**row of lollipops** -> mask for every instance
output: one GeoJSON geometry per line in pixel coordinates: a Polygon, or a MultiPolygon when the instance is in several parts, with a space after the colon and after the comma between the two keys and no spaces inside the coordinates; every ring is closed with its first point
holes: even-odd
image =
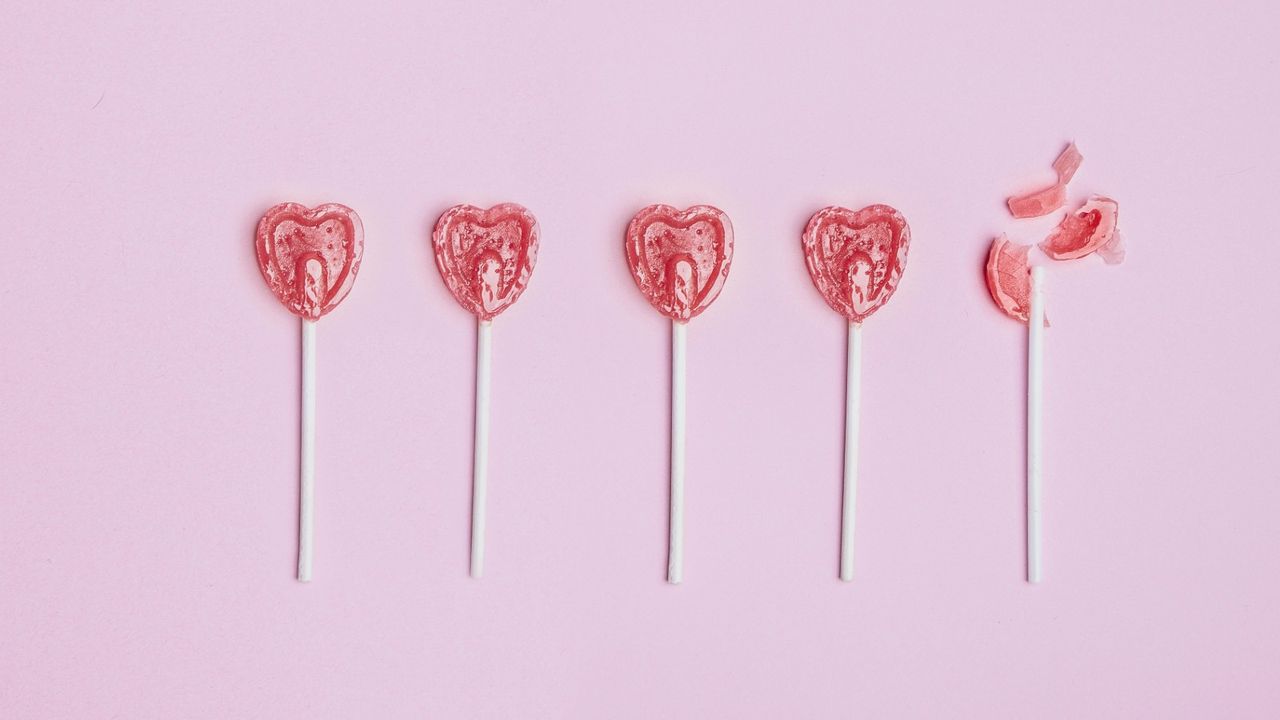
{"type": "MultiPolygon", "coordinates": [[[[683,578],[686,324],[715,301],[729,273],[734,249],[733,227],[725,212],[706,204],[681,210],[668,205],[652,205],[635,214],[625,233],[626,256],[636,285],[653,307],[672,320],[672,397],[668,581],[677,585],[683,578]]],[[[266,211],[258,226],[256,244],[258,263],[269,288],[288,309],[302,319],[301,497],[298,578],[307,582],[312,576],[314,523],[315,371],[315,324],[347,296],[358,272],[364,244],[361,218],[350,207],[331,203],[312,208],[285,202],[266,211]]],[[[458,303],[478,318],[471,544],[471,576],[481,577],[484,566],[492,320],[519,299],[531,277],[538,251],[539,229],[534,215],[521,205],[506,203],[485,209],[469,205],[454,206],[441,215],[431,236],[437,268],[458,303]]],[[[830,306],[850,321],[850,364],[841,553],[841,578],[852,579],[852,549],[857,458],[857,416],[861,347],[860,324],[893,296],[905,266],[911,233],[902,213],[886,205],[872,205],[856,211],[832,206],[815,213],[803,234],[804,256],[813,281],[830,306]]]]}
{"type": "MultiPolygon", "coordinates": [[[[733,251],[733,229],[727,214],[707,204],[681,210],[667,205],[652,205],[635,214],[626,232],[626,254],[637,286],[655,308],[673,320],[685,322],[700,314],[717,297],[729,272],[733,251]]],[[[317,320],[334,309],[348,295],[359,269],[363,248],[363,225],[353,209],[336,203],[310,208],[294,203],[282,203],[268,210],[258,225],[257,254],[261,270],[270,289],[291,312],[306,320],[317,320]]],[[[439,219],[431,236],[437,267],[456,301],[482,321],[491,321],[521,296],[534,269],[539,239],[538,222],[527,209],[511,202],[484,209],[465,204],[450,208],[439,219]]],[[[910,235],[904,216],[888,205],[872,205],[857,211],[828,206],[811,217],[803,236],[804,254],[811,278],[830,306],[853,322],[861,322],[886,302],[895,290],[905,264],[910,235]]]]}
{"type": "MultiPolygon", "coordinates": [[[[730,270],[734,245],[733,227],[726,213],[710,205],[697,205],[682,210],[668,205],[652,205],[636,213],[623,235],[626,255],[635,284],[654,308],[672,320],[672,361],[668,581],[677,585],[683,578],[686,326],[717,298],[730,270]]],[[[263,277],[276,297],[302,320],[302,386],[298,579],[309,582],[313,565],[315,449],[315,323],[346,298],[358,273],[363,247],[362,223],[354,210],[336,203],[311,208],[286,202],[268,209],[257,227],[257,257],[263,277]]],[[[904,271],[911,235],[904,215],[888,205],[876,204],[857,210],[830,206],[813,214],[802,234],[802,251],[813,283],[830,306],[848,320],[845,437],[839,577],[847,582],[853,578],[862,345],[861,324],[892,297],[904,271]]],[[[538,252],[539,228],[534,215],[518,204],[505,203],[486,209],[461,204],[444,211],[433,229],[432,242],[437,269],[458,303],[477,318],[475,425],[470,568],[472,577],[481,578],[484,568],[492,321],[519,298],[530,280],[538,252]]],[[[1029,370],[1038,372],[1039,290],[1027,261],[1027,247],[1012,247],[1003,236],[993,244],[986,272],[993,299],[1008,314],[1031,324],[1029,370]]],[[[1052,249],[1074,251],[1091,243],[1094,250],[1114,231],[1114,212],[1107,218],[1089,207],[1063,221],[1067,236],[1054,235],[1052,249]]],[[[1035,460],[1029,427],[1029,482],[1033,468],[1038,483],[1038,398],[1030,399],[1028,423],[1034,426],[1035,460]]],[[[1038,484],[1032,542],[1029,537],[1030,580],[1038,580],[1038,484]]],[[[1035,210],[1063,204],[1051,196],[1035,210]]]]}

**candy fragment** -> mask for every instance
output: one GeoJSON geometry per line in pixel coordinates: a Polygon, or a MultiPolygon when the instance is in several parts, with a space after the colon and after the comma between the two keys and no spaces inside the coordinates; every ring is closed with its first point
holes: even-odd
{"type": "MultiPolygon", "coordinates": [[[[1065,216],[1058,226],[1039,246],[1044,253],[1054,260],[1066,260],[1080,258],[1111,244],[1116,235],[1118,216],[1118,204],[1109,197],[1094,195],[1075,212],[1065,216]]],[[[1123,252],[1117,243],[1109,248],[1104,258],[1116,262],[1123,259],[1123,252]]]]}
{"type": "Polygon", "coordinates": [[[1002,235],[992,242],[986,267],[986,280],[990,294],[998,307],[1008,315],[1023,322],[1027,322],[1030,308],[1030,270],[1028,261],[1030,246],[1010,242],[1006,236],[1002,235]]]}
{"type": "Polygon", "coordinates": [[[853,322],[860,323],[887,302],[896,289],[905,265],[911,232],[902,214],[888,205],[876,204],[855,211],[840,207],[830,207],[820,210],[812,216],[802,236],[802,244],[806,262],[812,281],[831,307],[853,322]]]}
{"type": "Polygon", "coordinates": [[[1051,165],[1057,174],[1059,183],[1065,185],[1069,183],[1084,159],[1072,141],[1051,165]]]}
{"type": "Polygon", "coordinates": [[[1007,201],[1010,211],[1015,218],[1028,218],[1046,215],[1062,207],[1066,200],[1066,187],[1078,169],[1083,159],[1074,143],[1070,143],[1052,164],[1057,176],[1055,184],[1026,194],[1009,197],[1007,201]]]}
{"type": "Polygon", "coordinates": [[[270,289],[291,312],[305,319],[316,320],[336,307],[349,293],[359,268],[363,246],[363,229],[359,217],[351,208],[338,204],[327,204],[311,209],[296,203],[282,203],[268,210],[257,225],[256,252],[260,270],[270,289]]]}
{"type": "Polygon", "coordinates": [[[1119,264],[1123,262],[1126,256],[1126,252],[1122,233],[1117,230],[1109,241],[1100,246],[1096,252],[1103,259],[1106,264],[1119,264]]]}
{"type": "Polygon", "coordinates": [[[667,205],[652,205],[641,210],[633,217],[626,231],[625,244],[628,262],[636,285],[658,311],[676,321],[686,322],[704,311],[717,297],[729,272],[733,251],[733,230],[728,216],[717,208],[707,205],[699,205],[683,210],[667,205]]]}
{"type": "Polygon", "coordinates": [[[539,237],[538,222],[526,208],[513,203],[505,203],[486,209],[468,205],[454,206],[441,215],[435,226],[432,237],[433,250],[438,269],[448,288],[459,304],[483,321],[490,321],[516,301],[526,287],[535,263],[539,237]]]}

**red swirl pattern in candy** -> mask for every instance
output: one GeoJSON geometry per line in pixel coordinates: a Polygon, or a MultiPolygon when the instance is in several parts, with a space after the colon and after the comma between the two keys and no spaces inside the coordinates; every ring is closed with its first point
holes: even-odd
{"type": "Polygon", "coordinates": [[[312,209],[296,203],[282,203],[268,210],[258,224],[256,240],[257,257],[260,269],[269,288],[290,311],[305,319],[316,320],[334,309],[349,293],[359,268],[363,246],[363,228],[359,217],[351,208],[338,204],[324,204],[312,209]]]}
{"type": "Polygon", "coordinates": [[[432,240],[436,264],[449,290],[460,304],[483,321],[490,321],[517,300],[526,287],[535,264],[539,238],[539,228],[535,218],[527,209],[515,203],[503,203],[485,210],[471,205],[458,205],[447,210],[439,219],[434,229],[432,240]]]}
{"type": "Polygon", "coordinates": [[[655,308],[673,320],[685,322],[700,314],[716,299],[728,274],[733,254],[733,230],[728,216],[717,208],[707,205],[694,206],[682,211],[669,205],[651,205],[633,216],[626,233],[626,248],[628,263],[637,286],[655,308]]]}
{"type": "Polygon", "coordinates": [[[855,211],[840,207],[829,207],[814,213],[803,233],[802,242],[806,264],[814,284],[832,308],[853,322],[860,323],[886,303],[895,291],[905,266],[910,238],[910,230],[903,216],[891,206],[876,204],[855,211]]]}

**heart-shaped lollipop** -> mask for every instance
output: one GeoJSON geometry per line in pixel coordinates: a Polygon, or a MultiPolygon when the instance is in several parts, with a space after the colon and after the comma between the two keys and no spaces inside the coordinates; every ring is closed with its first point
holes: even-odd
{"type": "Polygon", "coordinates": [[[847,582],[853,580],[854,532],[858,470],[861,393],[862,321],[886,303],[895,291],[905,265],[911,233],[903,216],[891,206],[876,204],[855,211],[840,207],[826,207],[812,216],[802,235],[802,249],[812,281],[830,306],[848,320],[848,344],[846,373],[845,446],[841,520],[840,578],[847,582]]]}
{"type": "Polygon", "coordinates": [[[686,322],[699,314],[716,299],[728,274],[733,254],[733,230],[728,216],[717,208],[707,205],[694,206],[682,211],[669,205],[651,205],[633,216],[626,233],[627,258],[636,284],[652,305],[663,314],[679,322],[686,322]]]}
{"type": "Polygon", "coordinates": [[[301,391],[300,493],[298,579],[305,582],[311,580],[313,549],[315,444],[316,328],[318,319],[336,307],[349,293],[359,268],[363,247],[363,228],[359,217],[351,208],[338,204],[327,204],[311,209],[297,203],[282,203],[269,209],[258,223],[255,245],[259,268],[268,286],[286,308],[301,318],[301,391]]]}
{"type": "Polygon", "coordinates": [[[527,209],[515,203],[504,203],[485,210],[471,205],[458,205],[447,210],[439,219],[433,232],[432,241],[437,266],[450,291],[462,306],[483,321],[491,320],[517,300],[526,287],[535,263],[539,237],[538,222],[527,209]]]}
{"type": "Polygon", "coordinates": [[[832,308],[853,322],[860,323],[886,303],[895,291],[905,266],[911,232],[902,214],[888,205],[876,204],[855,211],[840,207],[828,207],[814,214],[805,229],[802,240],[806,264],[814,284],[832,308]]]}
{"type": "Polygon", "coordinates": [[[283,203],[270,208],[259,222],[256,239],[256,250],[259,267],[268,286],[286,308],[303,319],[316,320],[336,307],[349,293],[359,268],[363,246],[363,228],[359,217],[352,209],[340,204],[324,204],[312,209],[296,203],[283,203]]]}
{"type": "Polygon", "coordinates": [[[683,582],[683,564],[686,334],[688,321],[699,314],[716,299],[728,274],[733,253],[733,230],[728,216],[717,208],[707,205],[698,205],[682,210],[666,205],[652,205],[639,211],[629,223],[624,240],[628,262],[636,285],[654,307],[672,320],[670,511],[668,569],[668,581],[674,585],[683,582]]]}
{"type": "Polygon", "coordinates": [[[456,301],[477,317],[476,387],[471,542],[471,576],[479,579],[484,571],[486,513],[492,320],[518,299],[527,285],[535,263],[539,240],[539,227],[532,213],[518,204],[504,203],[485,210],[471,205],[454,206],[441,215],[435,226],[432,236],[433,251],[439,272],[456,301]]]}

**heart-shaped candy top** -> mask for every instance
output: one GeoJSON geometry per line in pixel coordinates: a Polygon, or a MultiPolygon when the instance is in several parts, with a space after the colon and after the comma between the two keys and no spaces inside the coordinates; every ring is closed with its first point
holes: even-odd
{"type": "Polygon", "coordinates": [[[814,283],[831,307],[853,322],[860,323],[887,302],[896,289],[905,265],[910,237],[909,227],[901,214],[889,205],[876,204],[855,211],[840,207],[829,207],[814,213],[803,234],[802,243],[807,267],[814,283]]]}
{"type": "Polygon", "coordinates": [[[686,322],[704,311],[717,297],[729,272],[733,251],[733,230],[728,216],[717,208],[707,205],[694,206],[682,211],[669,205],[651,205],[633,216],[626,233],[627,259],[636,284],[652,305],[663,314],[677,321],[686,322]]]}
{"type": "Polygon", "coordinates": [[[259,221],[256,237],[256,249],[259,266],[269,288],[290,311],[305,319],[316,320],[336,307],[349,293],[359,268],[363,247],[363,226],[358,216],[351,208],[338,204],[324,204],[312,209],[296,203],[283,203],[270,208],[259,221]]]}
{"type": "Polygon", "coordinates": [[[539,237],[538,222],[528,210],[518,204],[504,203],[485,210],[469,205],[454,206],[442,214],[435,226],[432,240],[436,264],[450,291],[462,306],[484,321],[489,321],[516,301],[526,287],[535,263],[539,237]]]}

